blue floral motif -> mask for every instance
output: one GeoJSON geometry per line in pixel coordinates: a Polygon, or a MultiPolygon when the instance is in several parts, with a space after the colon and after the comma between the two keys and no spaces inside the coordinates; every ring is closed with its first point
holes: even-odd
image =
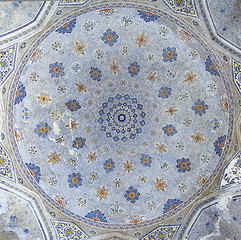
{"type": "Polygon", "coordinates": [[[201,116],[206,113],[207,108],[208,110],[208,105],[204,103],[206,102],[200,100],[199,98],[197,101],[197,103],[196,101],[192,107],[192,109],[195,113],[200,115],[201,116]]]}
{"type": "Polygon", "coordinates": [[[91,78],[94,80],[100,81],[102,76],[101,72],[102,71],[97,68],[91,67],[91,69],[89,73],[91,78]]]}
{"type": "Polygon", "coordinates": [[[167,136],[172,136],[177,133],[177,130],[175,129],[175,125],[174,127],[171,123],[170,125],[166,125],[166,126],[162,128],[164,132],[167,136]]]}
{"type": "Polygon", "coordinates": [[[79,149],[84,147],[85,145],[86,139],[81,137],[79,137],[75,138],[75,140],[73,142],[73,146],[72,144],[73,148],[79,149]]]}
{"type": "Polygon", "coordinates": [[[126,27],[132,24],[133,24],[133,18],[131,17],[125,17],[127,16],[121,18],[121,23],[125,25],[126,27]]]}
{"type": "Polygon", "coordinates": [[[24,120],[22,121],[27,121],[27,120],[35,115],[35,113],[30,109],[25,107],[25,108],[22,109],[21,114],[21,118],[24,120]]]}
{"type": "Polygon", "coordinates": [[[226,140],[226,135],[219,137],[215,143],[214,144],[216,154],[220,157],[224,148],[224,147],[226,140]]]}
{"type": "Polygon", "coordinates": [[[151,157],[147,154],[142,154],[141,160],[140,158],[142,165],[143,163],[143,166],[151,167],[151,163],[152,163],[151,157]]]}
{"type": "Polygon", "coordinates": [[[66,23],[57,29],[56,32],[64,34],[67,33],[71,33],[73,29],[74,28],[76,23],[76,19],[74,19],[66,23]]]}
{"type": "Polygon", "coordinates": [[[79,173],[72,173],[72,174],[68,176],[68,181],[70,189],[71,188],[75,188],[73,187],[77,188],[82,185],[82,181],[83,179],[81,178],[81,174],[79,173]]]}
{"type": "Polygon", "coordinates": [[[149,22],[158,20],[158,19],[160,16],[154,14],[146,11],[137,10],[138,12],[138,16],[139,14],[141,19],[142,18],[145,22],[149,22]]]}
{"type": "Polygon", "coordinates": [[[49,65],[49,70],[50,68],[49,72],[51,75],[51,77],[54,77],[59,78],[57,77],[63,76],[65,75],[64,70],[63,64],[61,63],[56,62],[54,63],[49,65]]]}
{"type": "Polygon", "coordinates": [[[131,76],[132,77],[136,75],[140,72],[140,67],[136,61],[131,64],[130,65],[128,68],[128,71],[131,76]]]}
{"type": "Polygon", "coordinates": [[[105,42],[103,43],[107,44],[112,47],[114,44],[115,43],[118,41],[116,40],[120,37],[115,33],[117,32],[110,30],[112,29],[107,29],[105,33],[104,31],[102,38],[101,39],[105,42]]]}
{"type": "Polygon", "coordinates": [[[22,83],[19,82],[16,92],[15,97],[15,101],[14,103],[15,105],[20,103],[21,102],[22,102],[26,95],[25,87],[24,87],[22,83]]]}
{"type": "Polygon", "coordinates": [[[109,173],[109,172],[114,170],[115,166],[115,164],[112,159],[108,159],[110,160],[106,160],[103,165],[105,170],[106,170],[107,173],[109,173]]]}
{"type": "Polygon", "coordinates": [[[212,74],[210,75],[220,76],[220,75],[210,56],[209,55],[206,59],[205,63],[206,67],[206,71],[210,72],[212,74]]]}
{"type": "Polygon", "coordinates": [[[186,171],[190,171],[191,169],[191,163],[189,159],[187,158],[183,158],[181,159],[177,159],[177,163],[176,167],[178,168],[178,172],[182,172],[185,173],[186,171]]]}
{"type": "Polygon", "coordinates": [[[160,91],[159,89],[158,97],[164,98],[168,98],[171,94],[172,89],[165,86],[166,87],[161,87],[160,91]]]}
{"type": "Polygon", "coordinates": [[[49,133],[52,129],[48,124],[42,121],[37,125],[37,126],[35,130],[34,131],[37,135],[38,133],[39,138],[40,137],[46,138],[49,133]]]}
{"type": "Polygon", "coordinates": [[[65,103],[65,104],[69,110],[73,112],[74,111],[76,111],[81,108],[81,107],[78,101],[74,99],[75,100],[71,100],[65,103]]]}
{"type": "Polygon", "coordinates": [[[120,140],[125,142],[129,139],[135,139],[136,135],[142,133],[142,127],[146,124],[144,120],[146,114],[143,110],[143,105],[137,103],[137,98],[132,98],[127,94],[123,96],[117,93],[116,97],[109,97],[108,102],[102,103],[102,108],[99,112],[100,117],[97,122],[101,125],[100,130],[106,133],[106,138],[113,138],[114,141],[117,142],[120,140]]]}
{"type": "Polygon", "coordinates": [[[35,180],[39,183],[39,181],[41,178],[40,167],[35,165],[35,164],[30,163],[26,163],[26,165],[31,174],[35,180]]]}
{"type": "Polygon", "coordinates": [[[164,213],[166,213],[170,211],[182,203],[182,202],[184,202],[179,199],[168,199],[167,203],[165,204],[163,209],[164,211],[164,213]]]}
{"type": "Polygon", "coordinates": [[[126,201],[130,201],[131,203],[135,203],[137,199],[138,201],[140,194],[138,191],[138,190],[131,186],[126,192],[127,193],[123,196],[128,200],[126,201]]]}
{"type": "Polygon", "coordinates": [[[162,54],[164,62],[169,62],[167,61],[172,62],[177,60],[178,53],[177,55],[176,51],[176,48],[174,47],[172,48],[168,47],[165,49],[163,49],[163,54],[162,54]]]}
{"type": "Polygon", "coordinates": [[[102,214],[100,210],[94,210],[96,211],[92,211],[85,216],[86,217],[91,219],[95,221],[103,222],[107,222],[105,215],[103,213],[102,214]]]}

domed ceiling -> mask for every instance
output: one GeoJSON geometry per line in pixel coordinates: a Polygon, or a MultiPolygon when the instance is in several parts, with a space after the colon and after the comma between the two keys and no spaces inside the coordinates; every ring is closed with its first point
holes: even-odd
{"type": "Polygon", "coordinates": [[[23,186],[37,196],[47,217],[43,222],[48,222],[54,230],[42,239],[83,239],[99,237],[103,234],[103,239],[183,239],[187,230],[189,235],[198,237],[188,222],[197,221],[194,217],[202,206],[217,199],[219,195],[230,183],[238,184],[240,179],[236,175],[240,169],[238,148],[239,138],[235,137],[236,130],[233,126],[239,122],[236,110],[241,72],[239,61],[215,50],[211,40],[205,35],[206,27],[194,2],[160,2],[147,5],[125,4],[96,5],[90,1],[63,1],[42,4],[45,9],[45,17],[40,14],[38,19],[52,19],[42,21],[36,34],[29,34],[17,45],[6,45],[1,54],[1,76],[3,99],[6,103],[6,120],[3,118],[2,149],[4,168],[8,167],[8,177],[18,185],[23,186]],[[233,73],[233,83],[228,77],[233,73]],[[129,232],[118,235],[120,230],[129,232]],[[9,141],[9,148],[4,141],[9,141]]]}

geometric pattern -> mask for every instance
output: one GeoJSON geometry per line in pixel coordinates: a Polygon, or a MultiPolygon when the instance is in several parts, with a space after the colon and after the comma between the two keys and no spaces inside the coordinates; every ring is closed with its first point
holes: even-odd
{"type": "Polygon", "coordinates": [[[4,147],[0,144],[0,176],[2,176],[14,181],[15,180],[13,166],[12,160],[10,156],[4,147]]]}
{"type": "MultiPolygon", "coordinates": [[[[67,22],[63,21],[51,29],[52,33],[41,37],[38,43],[42,42],[36,65],[32,58],[25,62],[21,69],[26,68],[18,75],[20,84],[12,94],[13,101],[9,101],[10,107],[15,102],[14,118],[9,117],[14,149],[19,161],[24,161],[25,173],[41,194],[50,193],[50,197],[44,196],[48,201],[68,215],[74,218],[79,214],[89,223],[109,229],[111,223],[119,223],[112,228],[121,228],[122,223],[132,224],[151,220],[164,214],[163,218],[180,209],[183,202],[196,191],[197,182],[193,181],[193,175],[198,176],[215,167],[224,148],[223,137],[214,145],[209,143],[215,141],[219,136],[226,136],[228,119],[217,106],[221,93],[225,92],[222,81],[212,73],[215,60],[212,56],[213,65],[208,62],[209,73],[205,67],[206,54],[201,44],[180,39],[174,43],[173,39],[179,39],[181,28],[176,30],[168,21],[159,29],[159,22],[163,17],[159,16],[158,22],[152,13],[126,8],[113,13],[113,22],[101,17],[98,12],[88,12],[67,22]],[[132,16],[131,22],[134,30],[137,23],[143,26],[144,36],[139,32],[128,34],[125,16],[132,16]],[[18,146],[14,136],[14,128],[23,130],[23,141],[18,146]],[[22,110],[30,106],[32,112],[31,121],[22,118],[22,110]],[[214,127],[211,123],[214,117],[223,121],[219,132],[213,131],[214,127]],[[211,160],[203,164],[197,155],[204,155],[211,160]],[[198,68],[198,60],[203,62],[203,68],[198,68]],[[175,176],[176,181],[170,181],[168,176],[175,176]],[[92,18],[91,14],[95,14],[95,22],[89,22],[92,18]],[[187,54],[181,50],[187,48],[187,54]],[[51,194],[54,191],[58,198],[51,194]],[[162,38],[166,45],[162,46],[162,38]],[[161,51],[156,55],[157,48],[161,51]],[[197,153],[192,157],[196,148],[197,153]],[[163,35],[163,31],[170,34],[163,35]],[[141,216],[138,209],[142,209],[141,216]],[[175,193],[169,197],[170,192],[175,193]]],[[[36,50],[37,43],[29,53],[31,57],[36,50]]]]}
{"type": "Polygon", "coordinates": [[[165,240],[172,240],[174,238],[175,234],[178,230],[180,226],[181,225],[173,225],[169,226],[161,226],[156,228],[140,239],[141,240],[160,240],[158,239],[165,240]]]}
{"type": "Polygon", "coordinates": [[[241,63],[238,62],[234,60],[232,62],[232,69],[233,77],[233,81],[235,85],[236,86],[239,93],[240,95],[241,93],[241,63]]]}
{"type": "Polygon", "coordinates": [[[172,10],[173,12],[178,13],[179,13],[195,17],[197,17],[197,12],[195,6],[195,4],[193,0],[163,0],[165,4],[169,6],[172,10]]]}
{"type": "Polygon", "coordinates": [[[99,111],[100,116],[101,116],[98,120],[99,123],[102,124],[100,130],[106,132],[106,137],[109,138],[113,137],[114,142],[121,140],[125,142],[129,139],[135,139],[136,135],[142,132],[142,128],[146,124],[143,118],[147,115],[142,111],[143,105],[137,103],[137,99],[132,97],[132,100],[128,94],[124,96],[117,94],[115,98],[111,97],[109,98],[107,103],[102,104],[103,109],[99,111]]]}
{"type": "Polygon", "coordinates": [[[58,240],[69,240],[84,239],[88,239],[91,237],[86,233],[80,228],[78,226],[71,222],[59,221],[52,221],[52,223],[56,231],[58,240]]]}
{"type": "Polygon", "coordinates": [[[77,5],[83,5],[87,3],[88,2],[90,1],[88,0],[61,0],[58,5],[61,6],[77,5]]]}
{"type": "Polygon", "coordinates": [[[2,50],[0,50],[0,86],[1,86],[13,71],[15,67],[15,63],[16,51],[17,48],[16,45],[12,45],[12,46],[6,48],[2,50]]]}
{"type": "Polygon", "coordinates": [[[241,182],[241,152],[239,151],[227,165],[224,169],[223,172],[219,188],[221,189],[229,186],[233,184],[240,184],[241,182]]]}

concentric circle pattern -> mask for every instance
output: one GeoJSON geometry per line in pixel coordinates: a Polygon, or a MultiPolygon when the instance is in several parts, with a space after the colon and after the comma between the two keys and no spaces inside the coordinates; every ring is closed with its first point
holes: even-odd
{"type": "Polygon", "coordinates": [[[113,224],[136,223],[157,218],[169,212],[186,201],[192,199],[196,192],[200,190],[217,166],[227,139],[229,119],[228,114],[228,106],[224,85],[213,55],[206,49],[188,32],[166,18],[145,11],[128,8],[117,8],[85,13],[56,27],[52,33],[41,38],[41,42],[31,55],[20,76],[14,99],[13,120],[14,144],[17,154],[26,167],[25,173],[33,184],[45,198],[66,209],[67,214],[73,213],[87,219],[113,224]]]}

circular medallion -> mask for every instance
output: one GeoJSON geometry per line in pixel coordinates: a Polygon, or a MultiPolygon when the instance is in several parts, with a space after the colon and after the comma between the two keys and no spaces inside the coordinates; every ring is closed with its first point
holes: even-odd
{"type": "MultiPolygon", "coordinates": [[[[79,220],[105,227],[120,228],[123,224],[139,226],[159,221],[175,213],[193,201],[209,184],[223,160],[230,137],[228,131],[231,117],[229,99],[223,79],[214,55],[191,30],[181,28],[183,23],[172,21],[161,12],[157,13],[129,8],[118,8],[110,11],[108,16],[90,11],[73,18],[69,18],[50,29],[38,39],[26,55],[11,89],[11,96],[9,102],[9,125],[14,151],[22,166],[26,175],[33,185],[48,201],[66,214],[79,220]],[[57,38],[62,51],[52,50],[57,38]],[[34,72],[40,81],[28,81],[34,72]],[[200,175],[205,179],[200,187],[200,175]],[[29,151],[29,146],[36,146],[33,151],[29,151]]],[[[72,232],[66,228],[64,235],[72,237],[72,232]]],[[[3,57],[0,64],[3,69],[7,64],[3,57]]]]}

